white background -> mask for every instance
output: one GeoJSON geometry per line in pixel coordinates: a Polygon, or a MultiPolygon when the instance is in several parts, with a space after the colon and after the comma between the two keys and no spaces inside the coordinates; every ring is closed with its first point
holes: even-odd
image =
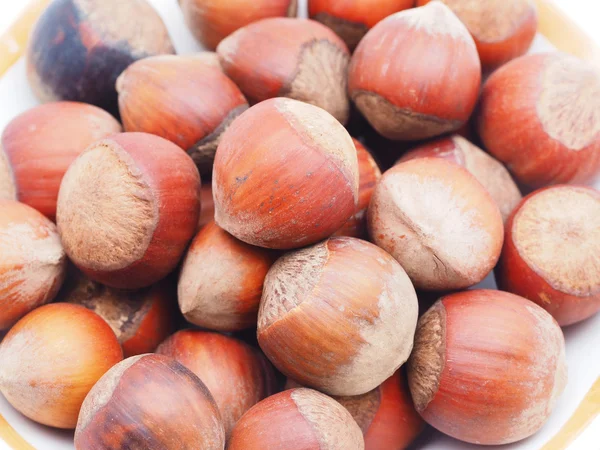
{"type": "MultiPolygon", "coordinates": [[[[600,372],[600,315],[579,325],[565,329],[567,344],[567,361],[571,369],[569,375],[569,384],[565,393],[558,402],[556,410],[542,431],[534,437],[514,446],[503,446],[503,450],[514,449],[537,450],[558,431],[565,421],[573,412],[600,372]]],[[[35,104],[24,78],[24,64],[21,60],[0,83],[0,133],[6,123],[19,112],[35,104]]],[[[70,434],[41,427],[25,419],[13,410],[0,395],[0,411],[9,422],[39,450],[72,449],[70,434]]],[[[554,0],[557,4],[591,36],[600,44],[600,27],[598,23],[600,6],[595,0],[554,0]]],[[[198,49],[183,25],[176,0],[150,0],[157,8],[165,20],[179,52],[186,53],[198,49]]],[[[571,446],[569,450],[600,450],[600,418],[598,418],[576,442],[571,446]]],[[[0,0],[0,34],[4,31],[15,19],[28,0],[0,0]]],[[[479,447],[469,445],[447,438],[438,437],[427,445],[426,449],[445,450],[473,450],[479,447]]],[[[0,441],[0,450],[8,447],[0,441]]]]}

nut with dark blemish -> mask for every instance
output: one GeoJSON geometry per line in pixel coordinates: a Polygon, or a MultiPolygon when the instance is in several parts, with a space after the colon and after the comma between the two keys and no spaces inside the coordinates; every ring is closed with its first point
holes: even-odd
{"type": "Polygon", "coordinates": [[[394,13],[414,7],[414,0],[352,0],[343,2],[327,0],[308,0],[309,17],[329,27],[344,40],[350,50],[354,50],[369,29],[385,18],[394,13]]]}
{"type": "Polygon", "coordinates": [[[74,429],[82,403],[86,395],[103,374],[123,359],[122,349],[109,325],[96,314],[81,306],[64,303],[55,303],[40,307],[29,313],[13,326],[0,344],[0,391],[10,404],[25,416],[39,423],[57,428],[74,429]]]}
{"type": "Polygon", "coordinates": [[[222,40],[240,28],[262,19],[273,17],[296,17],[298,8],[298,0],[178,0],[188,27],[197,40],[206,48],[214,50],[222,40]]]}
{"type": "Polygon", "coordinates": [[[16,199],[36,209],[52,220],[55,219],[57,197],[62,177],[74,159],[90,145],[98,140],[120,132],[122,127],[111,115],[99,108],[88,104],[73,102],[55,102],[32,108],[16,117],[7,125],[2,134],[0,146],[0,198],[16,199]]]}
{"type": "Polygon", "coordinates": [[[252,246],[237,239],[212,222],[203,227],[193,240],[182,265],[178,287],[179,306],[186,319],[193,324],[209,329],[223,331],[235,331],[255,326],[265,277],[276,257],[275,252],[263,248],[252,246]]]}
{"type": "Polygon", "coordinates": [[[388,17],[371,29],[359,44],[352,58],[349,71],[349,93],[355,104],[374,128],[386,138],[397,140],[415,140],[429,138],[460,129],[469,118],[477,102],[481,79],[481,67],[475,44],[467,29],[447,6],[439,2],[434,2],[423,7],[406,10],[388,17]]]}
{"type": "Polygon", "coordinates": [[[325,109],[343,124],[347,121],[349,113],[349,101],[347,93],[347,72],[350,55],[345,43],[330,29],[315,21],[304,19],[272,18],[257,22],[240,29],[220,43],[217,49],[224,71],[240,88],[250,101],[258,102],[275,97],[286,97],[306,102],[325,109]]]}
{"type": "Polygon", "coordinates": [[[137,291],[121,290],[108,287],[89,279],[72,266],[66,281],[57,299],[61,301],[81,305],[95,312],[107,322],[113,330],[122,346],[125,357],[153,352],[160,343],[175,331],[176,319],[176,288],[169,280],[164,280],[153,286],[137,291]]]}
{"type": "Polygon", "coordinates": [[[344,225],[344,226],[334,234],[337,236],[346,236],[360,238],[366,238],[366,215],[370,200],[375,187],[381,176],[381,171],[376,162],[370,153],[360,142],[353,138],[357,153],[359,172],[359,198],[355,213],[344,225]]]}
{"type": "Polygon", "coordinates": [[[285,97],[265,101],[252,107],[240,116],[225,132],[217,150],[213,173],[213,192],[215,203],[215,221],[219,226],[246,243],[269,248],[284,249],[297,248],[317,242],[328,237],[341,228],[354,213],[358,199],[358,172],[357,153],[351,138],[341,124],[323,109],[285,97]],[[290,194],[297,191],[301,192],[301,198],[290,194]],[[316,223],[322,224],[317,231],[312,225],[316,223]],[[293,190],[287,189],[288,185],[294,185],[293,190]],[[307,172],[313,173],[311,177],[306,177],[307,172]],[[247,177],[244,183],[237,181],[247,177]]]}
{"type": "Polygon", "coordinates": [[[157,349],[157,353],[172,357],[196,374],[205,384],[210,391],[220,411],[227,437],[244,413],[258,402],[276,392],[276,380],[272,366],[260,352],[239,340],[216,333],[191,330],[184,330],[176,333],[163,342],[157,349]]]}
{"type": "Polygon", "coordinates": [[[269,359],[285,375],[303,384],[333,395],[359,395],[372,390],[392,375],[406,360],[411,350],[418,309],[416,293],[408,277],[402,268],[389,254],[372,244],[358,239],[346,237],[334,237],[317,245],[286,254],[272,266],[266,278],[259,312],[257,333],[259,344],[269,359]]]}
{"type": "Polygon", "coordinates": [[[228,443],[228,450],[300,449],[359,450],[364,450],[364,440],[360,429],[348,411],[332,398],[311,389],[300,388],[287,390],[263,400],[248,411],[237,424],[228,443]]]}
{"type": "Polygon", "coordinates": [[[125,130],[144,132],[160,136],[176,144],[188,152],[198,167],[202,175],[211,173],[215,153],[222,134],[232,121],[248,107],[245,97],[233,82],[219,69],[206,64],[202,59],[195,56],[185,56],[163,55],[144,59],[131,64],[118,79],[116,85],[119,96],[119,107],[125,130]]]}
{"type": "Polygon", "coordinates": [[[132,356],[116,365],[97,382],[83,402],[75,433],[75,447],[82,450],[96,448],[114,450],[126,448],[176,450],[223,450],[225,445],[225,432],[218,408],[207,387],[195,374],[171,357],[154,354],[132,356]]]}
{"type": "Polygon", "coordinates": [[[530,299],[545,309],[563,326],[584,320],[600,311],[600,220],[600,192],[590,188],[570,186],[557,186],[537,191],[525,198],[513,213],[507,224],[505,242],[501,258],[496,270],[496,278],[501,289],[530,299]]]}
{"type": "MultiPolygon", "coordinates": [[[[482,64],[487,69],[494,69],[509,61],[526,53],[533,41],[537,31],[538,19],[536,6],[534,0],[488,0],[484,1],[462,0],[442,0],[459,18],[465,24],[475,41],[482,64]]],[[[417,0],[417,6],[423,6],[432,0],[417,0]]]]}
{"type": "Polygon", "coordinates": [[[0,331],[8,329],[29,312],[40,306],[53,300],[58,292],[66,274],[66,256],[55,225],[39,212],[24,204],[9,200],[0,200],[0,331]]]}
{"type": "Polygon", "coordinates": [[[496,158],[506,164],[519,182],[531,188],[563,183],[592,185],[600,179],[600,72],[596,67],[573,56],[560,53],[550,53],[524,56],[508,63],[493,73],[484,85],[481,97],[478,120],[479,133],[486,149],[496,158]]]}
{"type": "Polygon", "coordinates": [[[466,288],[483,280],[494,267],[500,255],[504,234],[502,216],[492,197],[473,175],[459,165],[440,158],[425,157],[407,161],[397,165],[384,173],[373,194],[368,212],[368,229],[373,242],[393,255],[402,265],[417,288],[428,290],[445,290],[466,288]]]}
{"type": "MultiPolygon", "coordinates": [[[[424,421],[415,410],[405,377],[399,369],[397,372],[373,390],[361,395],[345,397],[332,397],[348,410],[363,432],[365,443],[365,450],[404,449],[408,447],[422,431],[424,427],[424,421]]],[[[298,388],[303,386],[288,378],[284,389],[298,388]]]]}
{"type": "Polygon", "coordinates": [[[72,163],[64,177],[59,193],[57,211],[57,224],[66,253],[76,266],[91,279],[115,288],[136,289],[149,286],[165,277],[175,269],[197,227],[200,207],[200,177],[193,161],[180,147],[160,137],[142,133],[124,133],[99,141],[91,146],[72,163]]]}
{"type": "Polygon", "coordinates": [[[408,381],[416,409],[428,423],[442,432],[460,440],[476,444],[497,445],[512,443],[532,435],[544,425],[566,384],[567,373],[564,338],[560,328],[550,315],[540,307],[521,297],[499,291],[474,290],[442,297],[418,322],[414,348],[408,363],[408,381]]]}
{"type": "Polygon", "coordinates": [[[50,4],[37,23],[30,40],[27,55],[27,72],[30,85],[38,98],[44,102],[63,100],[79,101],[96,105],[118,116],[117,95],[115,88],[116,79],[125,68],[138,59],[153,55],[175,53],[166,28],[159,15],[145,0],[55,0],[50,4]],[[135,25],[129,22],[135,16],[135,25]]]}
{"type": "Polygon", "coordinates": [[[413,159],[425,157],[438,157],[455,163],[467,169],[488,191],[498,206],[505,222],[510,214],[521,200],[522,196],[519,189],[504,165],[476,146],[461,136],[456,135],[427,143],[415,148],[404,155],[398,160],[397,164],[413,159]]]}

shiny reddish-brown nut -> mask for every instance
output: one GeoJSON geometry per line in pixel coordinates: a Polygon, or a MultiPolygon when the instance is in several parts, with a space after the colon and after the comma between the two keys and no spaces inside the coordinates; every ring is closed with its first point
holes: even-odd
{"type": "Polygon", "coordinates": [[[397,140],[413,140],[429,138],[459,129],[469,118],[477,102],[481,80],[481,66],[474,41],[465,27],[449,8],[438,1],[425,6],[400,12],[386,18],[369,31],[358,46],[352,58],[349,71],[349,91],[352,99],[374,128],[386,138],[397,140]]]}
{"type": "Polygon", "coordinates": [[[215,401],[206,386],[195,374],[171,357],[154,354],[132,356],[116,365],[99,380],[86,397],[81,409],[75,433],[75,446],[76,450],[97,449],[141,449],[190,450],[194,449],[213,450],[223,450],[225,443],[224,427],[215,401]]]}
{"type": "Polygon", "coordinates": [[[317,242],[330,236],[342,227],[354,213],[358,200],[359,174],[356,149],[350,136],[340,123],[325,111],[309,104],[285,98],[279,98],[266,101],[254,106],[240,116],[225,132],[218,147],[213,172],[213,193],[215,204],[215,220],[218,225],[239,239],[253,245],[281,249],[297,248],[317,242]]]}
{"type": "Polygon", "coordinates": [[[600,192],[589,188],[570,186],[557,186],[536,191],[524,199],[508,221],[503,252],[496,270],[496,278],[501,289],[528,298],[547,310],[561,326],[569,325],[583,320],[600,311],[600,222],[600,192]]]}
{"type": "MultiPolygon", "coordinates": [[[[531,0],[487,0],[483,1],[463,0],[441,0],[456,14],[466,26],[475,41],[482,64],[486,69],[492,69],[526,53],[532,43],[537,31],[538,20],[536,4],[531,0]]],[[[425,5],[433,0],[417,0],[417,6],[425,5]]]]}
{"type": "Polygon", "coordinates": [[[27,73],[30,85],[36,96],[43,102],[62,100],[72,100],[93,104],[118,115],[117,95],[115,81],[122,71],[136,60],[154,55],[175,53],[164,22],[146,0],[54,0],[49,6],[38,21],[30,39],[27,55],[27,73]],[[135,23],[130,22],[135,18],[135,23]]]}
{"type": "Polygon", "coordinates": [[[64,177],[59,193],[57,211],[57,224],[67,255],[79,269],[92,279],[112,287],[134,289],[148,286],[167,276],[178,263],[198,224],[200,179],[198,171],[191,158],[179,147],[163,138],[143,133],[123,133],[93,144],[72,163],[64,177]]]}
{"type": "Polygon", "coordinates": [[[219,140],[223,132],[236,117],[249,107],[245,98],[238,88],[221,70],[206,64],[203,60],[194,56],[185,56],[163,55],[140,60],[128,67],[118,79],[116,84],[119,95],[119,107],[125,130],[149,133],[160,136],[176,144],[187,151],[203,174],[211,172],[212,164],[219,140]]]}
{"type": "Polygon", "coordinates": [[[110,327],[96,314],[80,306],[63,303],[56,303],[43,306],[29,313],[13,326],[0,344],[0,391],[12,406],[30,419],[45,425],[69,429],[75,428],[81,405],[90,389],[106,371],[123,359],[122,349],[110,327]]]}
{"type": "Polygon", "coordinates": [[[389,254],[372,244],[358,239],[346,237],[335,237],[316,245],[290,253],[279,259],[271,268],[266,278],[259,312],[257,333],[259,344],[269,359],[282,373],[306,386],[313,387],[333,395],[359,395],[372,390],[395,372],[407,359],[412,347],[418,307],[416,293],[405,271],[389,254]]]}
{"type": "Polygon", "coordinates": [[[415,338],[415,346],[408,364],[409,385],[417,410],[428,423],[444,433],[466,442],[487,445],[507,444],[526,438],[539,430],[546,421],[566,384],[567,374],[564,339],[560,327],[546,311],[526,299],[500,291],[475,290],[450,295],[442,298],[420,319],[415,338]]]}
{"type": "Polygon", "coordinates": [[[438,157],[456,163],[467,169],[487,190],[498,206],[505,223],[510,214],[521,200],[522,196],[519,189],[506,168],[501,163],[479,148],[464,138],[458,135],[449,137],[424,144],[403,155],[397,162],[401,163],[413,159],[425,157],[438,157]]]}
{"type": "Polygon", "coordinates": [[[202,229],[201,228],[214,220],[214,201],[212,193],[212,182],[201,184],[200,195],[201,209],[199,217],[198,230],[202,229]]]}
{"type": "Polygon", "coordinates": [[[214,50],[222,40],[237,30],[251,23],[270,17],[297,17],[297,0],[178,0],[188,27],[192,33],[201,44],[209,49],[214,50]]]}
{"type": "Polygon", "coordinates": [[[332,30],[317,22],[306,19],[272,18],[249,25],[239,30],[221,42],[217,49],[223,70],[240,88],[250,101],[258,102],[275,97],[286,97],[309,103],[322,108],[331,114],[343,124],[347,121],[349,114],[349,101],[347,93],[347,73],[350,56],[348,49],[344,43],[332,30]]]}
{"type": "Polygon", "coordinates": [[[91,144],[98,140],[120,132],[122,127],[112,116],[101,109],[88,104],[72,102],[56,102],[35,107],[18,116],[7,125],[2,134],[0,144],[0,198],[16,199],[36,209],[51,219],[55,220],[57,196],[62,177],[74,159],[91,144]]]}
{"type": "Polygon", "coordinates": [[[125,357],[153,352],[160,343],[175,331],[176,320],[175,319],[176,297],[175,288],[171,289],[170,283],[166,281],[160,282],[154,286],[137,291],[114,289],[93,281],[72,267],[65,283],[58,297],[58,301],[81,305],[95,312],[106,321],[113,330],[122,346],[125,357]]]}
{"type": "Polygon", "coordinates": [[[157,352],[174,358],[193,372],[203,381],[211,393],[220,411],[227,437],[237,422],[247,410],[263,399],[276,392],[275,376],[271,365],[259,351],[236,339],[215,333],[200,331],[184,330],[176,333],[170,337],[158,347],[157,352]]]}
{"type": "Polygon", "coordinates": [[[266,249],[249,245],[237,239],[212,222],[201,229],[192,242],[183,263],[178,285],[178,298],[181,311],[189,322],[207,329],[223,331],[235,331],[256,326],[258,310],[266,274],[276,258],[275,253],[266,249]]]}
{"type": "Polygon", "coordinates": [[[371,154],[359,141],[353,138],[357,153],[359,176],[359,186],[358,190],[359,194],[358,203],[354,215],[346,222],[342,228],[335,233],[336,236],[345,236],[363,238],[366,236],[366,215],[371,197],[377,183],[381,177],[381,170],[371,154]]]}
{"type": "Polygon", "coordinates": [[[339,2],[328,0],[308,0],[309,16],[329,27],[344,40],[349,49],[353,50],[369,29],[388,16],[394,13],[414,7],[414,0],[352,0],[339,2]]]}
{"type": "Polygon", "coordinates": [[[23,316],[39,306],[52,300],[58,292],[65,276],[67,260],[55,225],[40,213],[27,205],[9,200],[0,200],[0,331],[9,328],[23,316]]]}
{"type": "Polygon", "coordinates": [[[600,77],[600,73],[595,67],[572,56],[558,53],[523,56],[509,63],[494,72],[485,84],[482,93],[478,121],[479,132],[486,149],[496,158],[507,165],[518,181],[533,188],[554,184],[591,184],[600,178],[600,77]]]}
{"type": "Polygon", "coordinates": [[[384,174],[372,197],[368,212],[368,226],[371,240],[398,260],[418,289],[441,290],[459,289],[474,285],[484,279],[497,263],[503,243],[503,220],[498,208],[488,192],[466,169],[440,158],[419,158],[396,165],[384,174]]]}
{"type": "MultiPolygon", "coordinates": [[[[373,390],[361,395],[344,397],[336,396],[332,397],[348,410],[363,432],[365,443],[365,450],[380,450],[384,449],[397,450],[405,449],[420,434],[424,427],[424,423],[414,406],[405,379],[400,370],[373,390]]],[[[284,389],[295,389],[303,386],[288,378],[284,389]]]]}
{"type": "Polygon", "coordinates": [[[297,450],[314,449],[343,450],[364,450],[364,441],[360,428],[347,410],[332,398],[311,389],[301,388],[287,390],[267,398],[250,409],[240,420],[234,429],[228,444],[228,450],[253,450],[276,449],[297,450]]]}

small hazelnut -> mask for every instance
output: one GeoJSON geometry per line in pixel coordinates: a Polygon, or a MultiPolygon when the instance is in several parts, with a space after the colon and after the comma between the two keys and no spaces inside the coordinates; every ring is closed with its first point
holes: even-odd
{"type": "Polygon", "coordinates": [[[466,288],[483,280],[494,267],[500,255],[503,241],[503,222],[499,209],[490,195],[474,176],[458,165],[440,158],[427,157],[407,161],[397,165],[385,172],[372,197],[368,212],[368,223],[369,233],[373,242],[388,252],[398,260],[418,289],[433,290],[446,290],[466,288]]]}
{"type": "Polygon", "coordinates": [[[348,411],[336,401],[325,395],[310,389],[300,388],[285,391],[267,398],[250,409],[240,420],[234,429],[227,450],[302,449],[364,450],[364,440],[360,429],[348,411]]]}
{"type": "Polygon", "coordinates": [[[99,378],[114,365],[123,359],[122,351],[113,331],[104,320],[96,314],[81,306],[62,303],[56,303],[43,306],[32,311],[15,324],[0,343],[0,391],[12,406],[28,418],[45,425],[59,428],[74,429],[80,409],[86,395],[99,378]]]}
{"type": "Polygon", "coordinates": [[[246,100],[236,85],[219,69],[205,63],[201,58],[186,56],[163,55],[143,59],[132,64],[119,77],[116,85],[119,96],[119,107],[125,130],[132,132],[145,132],[162,137],[176,144],[187,151],[203,174],[210,173],[217,146],[223,132],[238,115],[248,108],[246,100]]]}
{"type": "Polygon", "coordinates": [[[96,383],[83,402],[75,433],[75,446],[76,450],[99,449],[149,449],[180,450],[184,449],[223,450],[225,445],[225,433],[217,406],[209,391],[201,380],[188,369],[172,358],[163,355],[148,354],[131,357],[116,365],[96,383]]]}
{"type": "Polygon", "coordinates": [[[439,2],[433,2],[423,7],[411,9],[394,14],[374,26],[360,42],[352,58],[349,71],[349,92],[353,101],[375,129],[386,138],[397,140],[415,140],[433,137],[457,130],[467,122],[477,102],[481,79],[481,67],[475,44],[467,29],[447,6],[439,2]]]}
{"type": "Polygon", "coordinates": [[[73,102],[56,102],[35,107],[19,115],[7,125],[2,134],[0,144],[0,198],[14,199],[33,207],[52,220],[55,220],[57,197],[61,181],[68,167],[83,150],[96,141],[120,132],[122,127],[112,116],[99,108],[88,104],[73,102]]]}
{"type": "Polygon", "coordinates": [[[255,247],[238,240],[212,222],[200,230],[191,243],[181,269],[178,287],[178,298],[181,311],[189,322],[208,329],[223,331],[234,331],[256,326],[259,304],[263,289],[264,280],[269,269],[276,258],[275,253],[259,247],[255,247]]]}
{"type": "Polygon", "coordinates": [[[31,88],[41,102],[64,100],[80,101],[101,107],[116,116],[118,111],[115,83],[117,78],[124,69],[136,60],[153,55],[174,53],[174,49],[163,21],[151,5],[145,0],[54,0],[47,8],[38,21],[31,36],[27,53],[27,74],[31,88]],[[136,24],[130,23],[133,17],[136,24]]]}
{"type": "Polygon", "coordinates": [[[324,109],[344,124],[349,118],[349,101],[347,91],[347,73],[350,55],[345,43],[330,29],[318,22],[306,19],[272,18],[262,20],[240,29],[221,42],[217,49],[223,70],[240,88],[249,100],[256,103],[274,97],[286,97],[306,102],[324,109]]]}
{"type": "Polygon", "coordinates": [[[40,213],[27,205],[9,200],[0,200],[0,331],[8,329],[23,316],[39,306],[52,301],[58,292],[65,276],[67,260],[55,225],[40,213]]]}
{"type": "Polygon", "coordinates": [[[493,73],[483,87],[478,118],[479,133],[486,149],[509,168],[519,182],[531,188],[537,188],[553,184],[592,184],[600,178],[600,72],[594,66],[575,57],[560,53],[526,55],[508,63],[493,73]]]}
{"type": "Polygon", "coordinates": [[[505,242],[500,261],[496,269],[496,278],[500,288],[531,300],[548,311],[562,327],[588,318],[600,310],[600,261],[598,257],[600,250],[600,192],[590,188],[570,186],[556,186],[539,190],[526,197],[513,213],[507,224],[505,242]]]}

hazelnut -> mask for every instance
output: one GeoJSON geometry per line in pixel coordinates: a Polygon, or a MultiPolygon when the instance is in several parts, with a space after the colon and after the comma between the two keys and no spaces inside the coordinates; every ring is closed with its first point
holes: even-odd
{"type": "Polygon", "coordinates": [[[150,133],[164,138],[176,144],[188,152],[203,174],[212,172],[212,164],[219,140],[223,132],[238,115],[249,107],[246,100],[235,84],[219,69],[206,64],[200,57],[165,55],[142,59],[134,63],[121,74],[116,84],[119,95],[119,107],[124,126],[126,131],[150,133]]]}
{"type": "Polygon", "coordinates": [[[50,302],[57,294],[65,276],[66,268],[66,257],[55,225],[40,213],[27,205],[9,200],[0,200],[0,331],[8,329],[24,315],[41,305],[50,302]]]}
{"type": "Polygon", "coordinates": [[[122,350],[113,332],[106,322],[96,314],[80,306],[63,303],[58,303],[43,306],[29,313],[13,326],[0,344],[0,391],[12,406],[30,419],[48,426],[69,429],[75,428],[80,408],[86,395],[100,377],[123,358],[122,350]]]}
{"type": "Polygon", "coordinates": [[[283,374],[303,384],[333,395],[360,395],[372,390],[393,374],[406,360],[412,348],[412,341],[417,319],[418,304],[414,288],[403,269],[389,254],[372,244],[355,238],[335,237],[311,247],[289,253],[278,260],[271,268],[266,278],[259,313],[257,334],[259,343],[268,358],[283,374]]]}
{"type": "Polygon", "coordinates": [[[411,9],[391,15],[373,27],[359,44],[352,58],[349,71],[349,92],[352,99],[373,127],[385,138],[397,140],[415,140],[429,138],[457,130],[467,122],[477,102],[481,79],[481,66],[474,41],[465,27],[449,8],[440,2],[433,2],[423,7],[411,9]]]}
{"type": "Polygon", "coordinates": [[[500,288],[533,301],[545,309],[563,326],[581,321],[600,311],[600,261],[598,257],[600,250],[600,192],[589,188],[570,186],[558,186],[539,190],[526,197],[513,213],[507,224],[505,241],[501,258],[496,271],[496,277],[500,288]]]}
{"type": "Polygon", "coordinates": [[[483,280],[494,267],[499,257],[503,241],[503,226],[502,217],[496,204],[488,192],[466,169],[440,158],[429,157],[406,161],[385,172],[372,197],[368,212],[368,229],[373,242],[388,252],[398,260],[418,289],[433,290],[445,290],[466,288],[483,280]]]}
{"type": "Polygon", "coordinates": [[[33,207],[52,220],[55,220],[58,191],[63,175],[76,157],[91,144],[98,140],[120,132],[122,127],[111,115],[94,106],[75,102],[56,102],[35,107],[19,115],[8,124],[2,133],[0,149],[0,198],[14,199],[33,207]]]}
{"type": "MultiPolygon", "coordinates": [[[[482,64],[486,69],[493,69],[509,61],[526,53],[530,47],[536,34],[538,22],[536,6],[534,0],[489,0],[483,1],[461,0],[440,0],[453,11],[466,26],[475,41],[482,64]]],[[[417,0],[417,6],[422,6],[433,0],[417,0]]]]}
{"type": "Polygon", "coordinates": [[[114,449],[135,448],[177,450],[186,449],[223,450],[225,443],[224,429],[218,409],[209,391],[201,380],[188,369],[173,359],[164,355],[146,354],[131,357],[116,365],[99,380],[86,397],[81,409],[75,433],[75,448],[79,450],[90,449],[114,449]]]}
{"type": "Polygon", "coordinates": [[[266,101],[252,107],[240,116],[224,133],[216,154],[213,175],[213,193],[215,204],[215,220],[218,225],[239,239],[250,244],[268,248],[285,249],[302,247],[325,239],[341,228],[355,212],[358,199],[358,167],[356,149],[350,137],[341,124],[325,111],[309,104],[285,98],[279,98],[266,101]]]}
{"type": "Polygon", "coordinates": [[[600,73],[595,67],[572,56],[560,53],[526,55],[509,63],[494,72],[485,84],[482,92],[479,116],[479,132],[485,147],[494,157],[506,164],[519,182],[531,188],[563,183],[576,184],[591,184],[600,178],[600,89],[600,73]]]}
{"type": "Polygon", "coordinates": [[[234,331],[256,326],[258,310],[266,275],[276,257],[274,253],[265,249],[249,245],[235,238],[211,221],[200,231],[193,240],[184,260],[178,284],[178,298],[181,311],[189,322],[208,329],[224,331],[234,331]]]}
{"type": "Polygon", "coordinates": [[[235,31],[251,23],[270,17],[297,17],[298,0],[178,0],[188,27],[197,40],[205,47],[214,50],[222,40],[235,31]]]}
{"type": "Polygon", "coordinates": [[[414,7],[414,0],[354,0],[339,2],[328,0],[308,0],[308,10],[310,18],[319,21],[333,30],[342,38],[350,50],[354,50],[369,29],[391,14],[414,7]]]}
{"type": "Polygon", "coordinates": [[[526,299],[499,291],[475,290],[450,295],[442,298],[419,320],[414,349],[408,364],[408,381],[416,409],[428,423],[444,433],[463,441],[484,445],[499,445],[515,442],[534,434],[546,421],[566,384],[565,348],[563,335],[558,325],[546,311],[526,299]]]}
{"type": "Polygon", "coordinates": [[[350,55],[345,43],[330,29],[318,22],[306,19],[272,18],[262,20],[242,28],[221,42],[217,49],[223,70],[240,88],[247,98],[253,102],[258,102],[275,97],[286,97],[306,102],[324,109],[331,114],[343,124],[347,121],[349,114],[349,101],[347,93],[347,73],[350,55]]]}
{"type": "Polygon", "coordinates": [[[116,115],[118,111],[115,81],[122,71],[134,61],[151,55],[174,53],[174,49],[165,26],[160,17],[146,0],[55,0],[48,7],[38,21],[31,36],[27,53],[27,73],[30,86],[40,101],[45,102],[61,100],[71,100],[94,104],[116,115]],[[135,17],[135,27],[130,21],[135,17]]]}
{"type": "Polygon", "coordinates": [[[288,390],[272,396],[262,401],[249,410],[240,420],[234,429],[227,450],[300,449],[364,450],[364,442],[361,431],[349,412],[336,401],[325,395],[310,389],[301,388],[288,390]]]}
{"type": "Polygon", "coordinates": [[[180,148],[163,138],[143,133],[123,133],[93,144],[72,163],[64,177],[59,193],[57,211],[58,227],[66,253],[76,266],[91,279],[111,287],[133,289],[149,286],[168,275],[177,265],[198,224],[200,177],[192,159],[180,148]]]}

